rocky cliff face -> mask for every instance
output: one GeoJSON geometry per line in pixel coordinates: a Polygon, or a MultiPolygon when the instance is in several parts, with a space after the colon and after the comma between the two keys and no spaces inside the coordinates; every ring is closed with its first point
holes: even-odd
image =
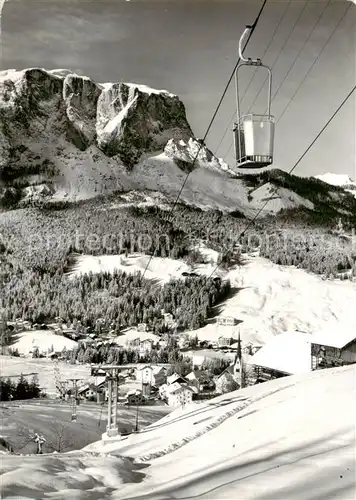
{"type": "Polygon", "coordinates": [[[85,151],[91,146],[95,146],[108,157],[117,156],[124,166],[131,168],[139,159],[143,153],[152,152],[162,149],[171,137],[189,139],[193,134],[187,121],[184,106],[177,96],[164,91],[155,91],[143,86],[121,83],[99,85],[88,78],[66,72],[46,71],[42,69],[28,69],[20,72],[6,72],[2,76],[0,84],[0,116],[2,128],[0,139],[2,173],[5,179],[13,178],[26,172],[37,173],[48,172],[48,164],[42,165],[44,158],[38,158],[36,152],[40,143],[44,143],[49,140],[63,146],[63,142],[68,142],[80,151],[85,151]]]}
{"type": "MultiPolygon", "coordinates": [[[[11,207],[39,200],[66,200],[75,201],[117,191],[158,191],[175,200],[178,193],[181,201],[202,208],[215,208],[226,211],[238,211],[250,217],[261,209],[263,213],[278,212],[283,208],[306,207],[312,211],[316,201],[314,184],[309,189],[283,172],[274,176],[236,176],[224,161],[215,157],[208,148],[195,138],[187,120],[184,106],[177,96],[165,91],[154,90],[142,85],[126,83],[99,84],[86,77],[76,75],[68,70],[46,70],[36,68],[20,71],[0,71],[0,206],[11,207]],[[186,173],[192,169],[192,162],[196,156],[194,170],[187,179],[186,173]],[[271,185],[279,188],[270,190],[271,185]],[[270,200],[267,208],[264,202],[270,200]]],[[[345,211],[345,202],[340,192],[329,195],[330,186],[323,195],[327,204],[332,200],[345,211]]]]}

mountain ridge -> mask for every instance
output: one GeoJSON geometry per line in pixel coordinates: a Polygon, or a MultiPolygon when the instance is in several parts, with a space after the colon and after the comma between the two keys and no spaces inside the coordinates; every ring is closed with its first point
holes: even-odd
{"type": "Polygon", "coordinates": [[[321,174],[314,176],[315,178],[333,186],[337,186],[343,188],[347,192],[348,192],[356,197],[356,182],[351,179],[351,177],[345,174],[324,173],[326,174],[321,174]]]}
{"type": "Polygon", "coordinates": [[[179,97],[165,90],[155,90],[141,84],[125,83],[97,83],[89,78],[64,69],[45,70],[39,67],[20,70],[8,70],[0,73],[0,117],[2,128],[0,132],[0,205],[6,208],[64,201],[75,202],[117,192],[160,192],[173,202],[179,193],[181,202],[198,208],[240,213],[249,219],[258,213],[262,216],[289,211],[300,211],[308,217],[315,212],[324,212],[328,205],[328,215],[333,218],[343,216],[352,217],[356,208],[348,198],[345,190],[311,178],[305,180],[276,169],[260,171],[256,174],[237,174],[225,162],[215,156],[201,140],[195,137],[187,119],[184,105],[179,97]]]}

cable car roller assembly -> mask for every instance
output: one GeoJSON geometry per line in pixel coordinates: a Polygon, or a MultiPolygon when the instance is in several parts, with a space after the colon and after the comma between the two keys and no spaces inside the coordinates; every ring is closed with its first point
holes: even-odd
{"type": "Polygon", "coordinates": [[[246,26],[245,30],[242,35],[239,42],[239,58],[241,62],[237,67],[235,71],[236,107],[236,121],[233,128],[235,151],[235,166],[239,169],[258,169],[269,166],[273,163],[274,136],[274,118],[271,114],[271,102],[272,72],[270,68],[262,63],[261,59],[253,59],[244,57],[243,52],[243,44],[245,37],[252,31],[252,26],[246,26]],[[241,114],[240,100],[238,79],[239,71],[243,66],[266,69],[268,73],[267,115],[260,115],[253,113],[241,114]]]}

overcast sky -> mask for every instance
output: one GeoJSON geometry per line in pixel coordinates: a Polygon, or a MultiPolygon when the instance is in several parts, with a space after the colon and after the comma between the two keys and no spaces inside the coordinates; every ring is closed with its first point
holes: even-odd
{"type": "MultiPolygon", "coordinates": [[[[253,22],[262,0],[234,1],[164,0],[7,0],[2,11],[2,69],[38,66],[48,68],[68,68],[91,77],[97,81],[122,81],[144,83],[156,88],[164,88],[179,95],[186,105],[188,118],[197,136],[203,136],[236,61],[238,39],[246,24],[253,22]]],[[[278,118],[285,113],[276,126],[275,165],[286,170],[290,169],[356,82],[356,7],[352,6],[315,64],[309,76],[286,109],[287,105],[350,4],[343,0],[331,0],[326,10],[327,0],[308,0],[306,7],[304,0],[269,0],[246,53],[250,57],[261,57],[269,46],[263,61],[273,67],[273,94],[279,87],[323,10],[324,14],[272,104],[272,113],[278,118]],[[294,23],[301,13],[299,20],[291,34],[294,23]],[[279,29],[275,31],[284,13],[279,29]]],[[[356,97],[353,97],[294,172],[300,175],[312,175],[329,171],[348,174],[356,179],[356,97]]],[[[217,149],[234,111],[234,88],[232,84],[206,142],[213,151],[231,161],[232,141],[231,125],[219,149],[217,149]]],[[[259,91],[265,74],[257,73],[249,86],[242,106],[246,111],[259,91]]],[[[257,112],[263,112],[265,95],[262,91],[253,109],[257,112]]],[[[242,95],[251,75],[246,69],[241,81],[242,95]]]]}

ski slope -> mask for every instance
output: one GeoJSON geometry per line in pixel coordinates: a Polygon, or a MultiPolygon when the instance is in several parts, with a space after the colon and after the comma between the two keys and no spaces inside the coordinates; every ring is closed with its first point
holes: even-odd
{"type": "Polygon", "coordinates": [[[92,444],[80,451],[59,455],[26,456],[22,457],[3,455],[3,472],[1,486],[4,498],[10,498],[10,494],[26,498],[77,499],[141,499],[152,500],[197,498],[211,500],[233,499],[256,500],[332,500],[349,500],[355,496],[356,366],[319,371],[281,379],[233,392],[209,401],[177,410],[139,433],[122,438],[114,438],[105,444],[101,442],[92,444]]]}
{"type": "MultiPolygon", "coordinates": [[[[321,277],[291,266],[281,266],[259,256],[244,256],[245,264],[238,268],[232,269],[225,273],[220,270],[219,274],[231,281],[233,293],[216,311],[216,317],[203,327],[186,333],[193,336],[197,335],[200,340],[216,341],[220,335],[237,338],[237,326],[222,326],[218,324],[218,316],[232,316],[238,320],[243,343],[264,344],[274,336],[283,332],[298,330],[313,334],[335,325],[335,331],[342,329],[356,329],[356,316],[350,314],[356,303],[356,283],[349,281],[328,280],[324,281],[321,277]]],[[[147,265],[149,257],[141,254],[132,254],[127,257],[123,256],[89,256],[81,255],[73,269],[72,276],[83,273],[104,271],[111,272],[117,269],[130,273],[143,272],[147,265]]],[[[162,285],[173,278],[183,278],[182,273],[193,270],[183,261],[153,257],[144,277],[154,280],[158,284],[162,285]]],[[[206,247],[199,246],[201,253],[205,256],[208,263],[194,266],[194,272],[209,276],[214,271],[218,253],[206,247]]]]}
{"type": "Polygon", "coordinates": [[[76,348],[78,344],[77,342],[61,335],[56,334],[50,330],[33,330],[21,332],[17,335],[16,342],[11,347],[18,350],[20,354],[28,355],[38,348],[41,353],[46,354],[55,351],[61,351],[65,348],[69,350],[76,348]]]}

